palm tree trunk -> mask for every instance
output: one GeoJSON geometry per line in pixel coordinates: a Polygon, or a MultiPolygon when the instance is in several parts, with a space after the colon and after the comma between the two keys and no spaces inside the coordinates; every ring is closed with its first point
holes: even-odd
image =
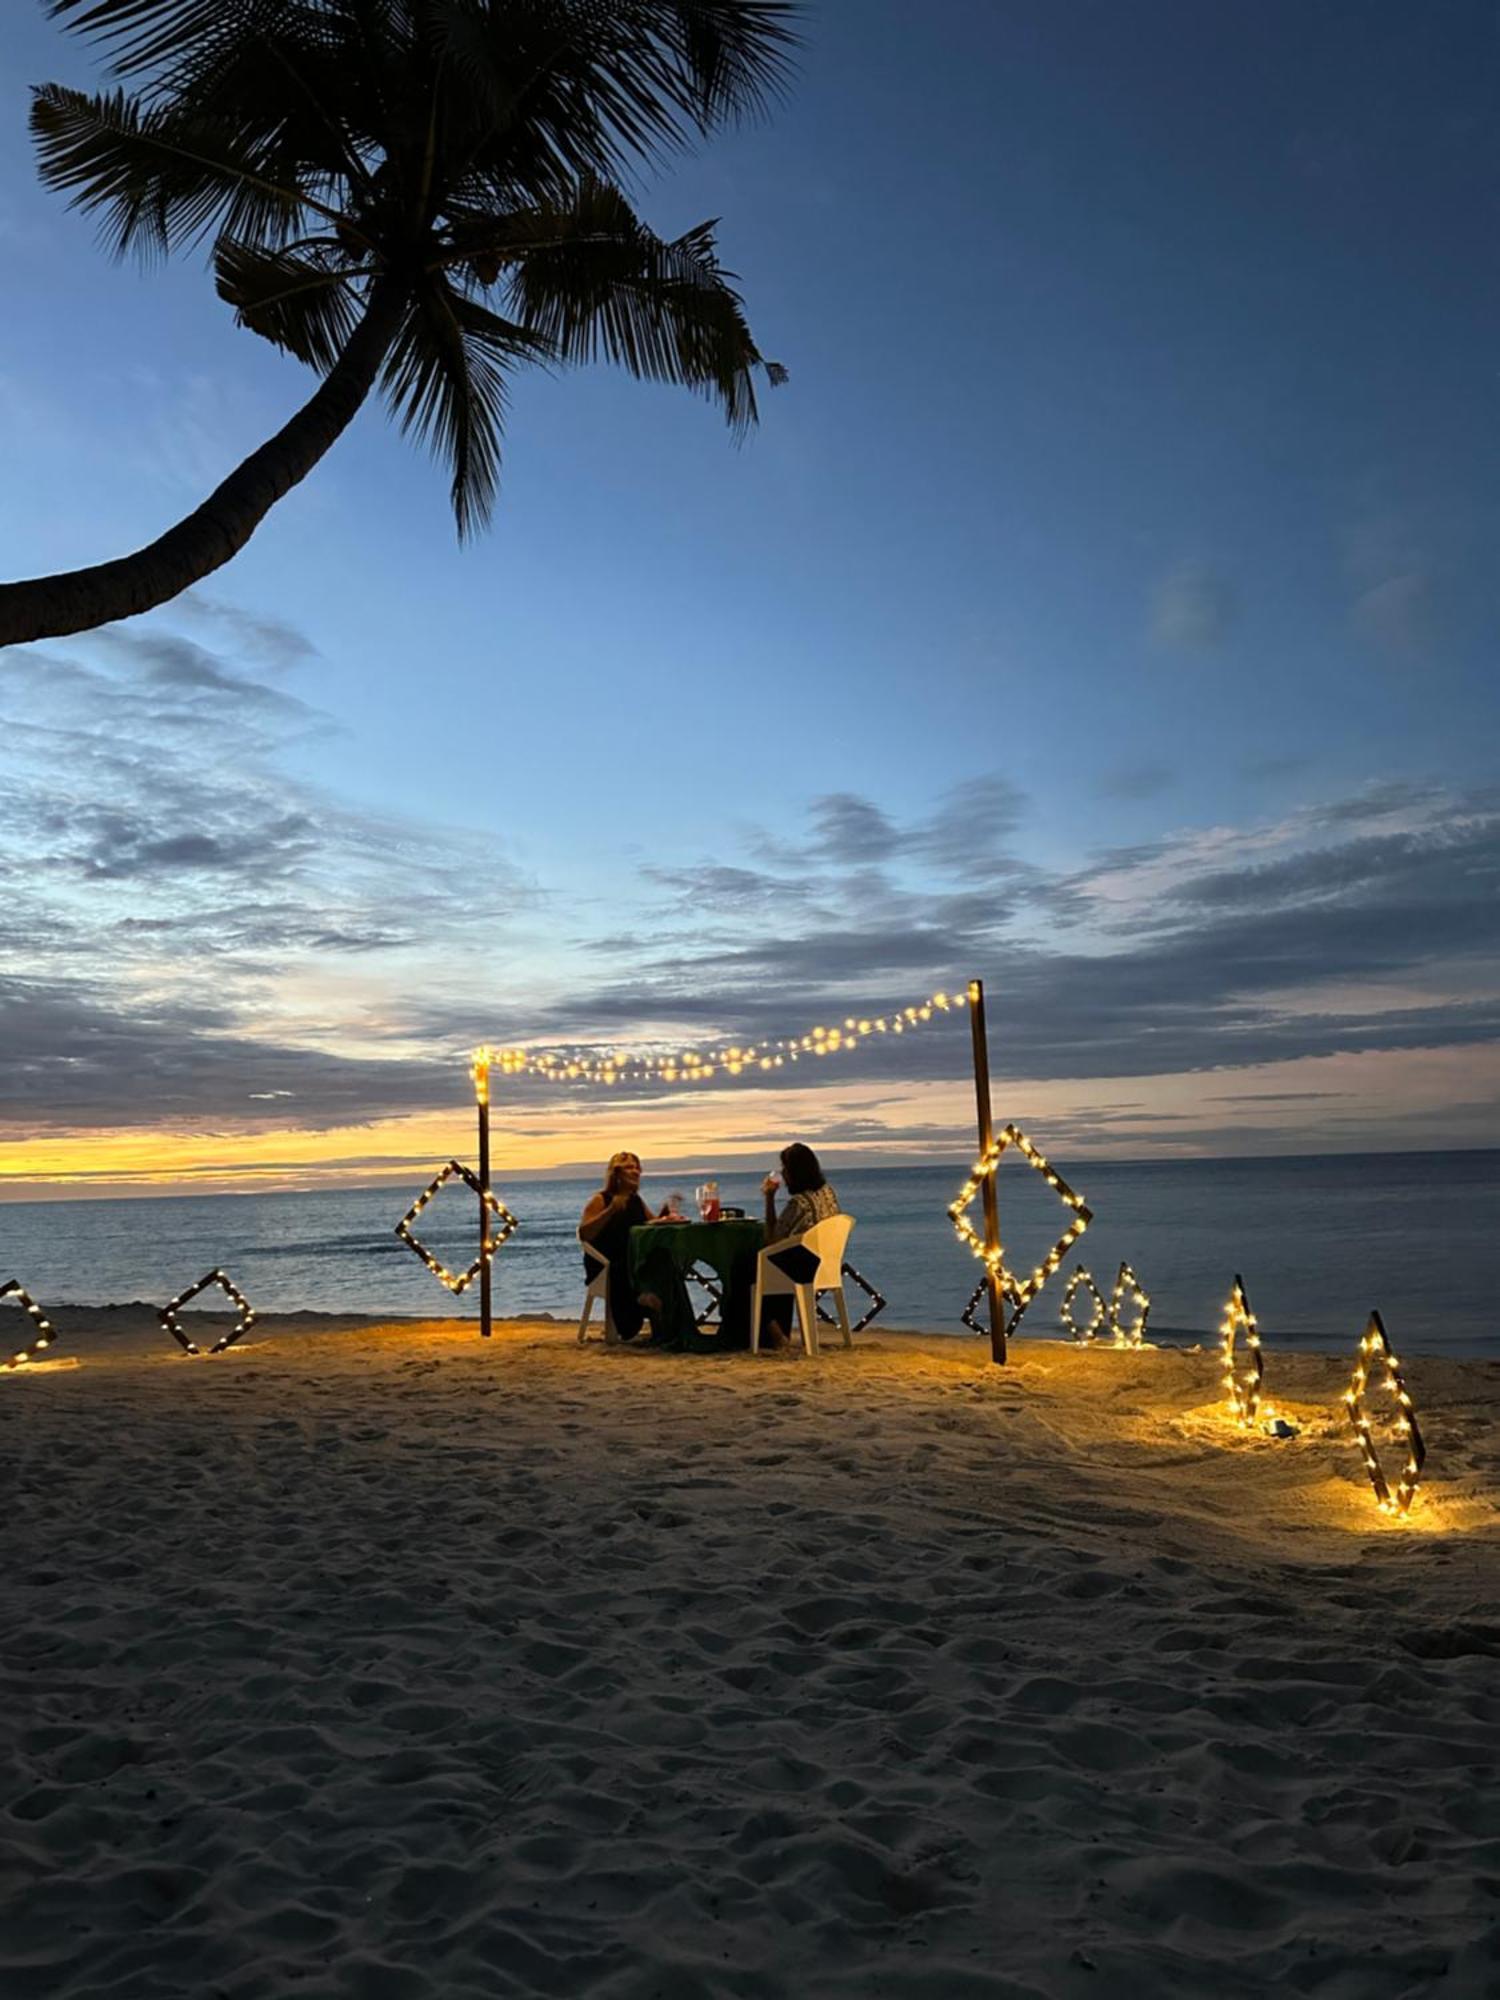
{"type": "Polygon", "coordinates": [[[368,396],[400,324],[405,301],[399,286],[376,284],[364,315],[334,367],[302,409],[274,436],[243,461],[195,511],[151,543],[126,557],[88,568],[0,585],[0,647],[75,633],[145,612],[183,592],[239,553],[273,505],[305,477],[340,436],[368,396]]]}

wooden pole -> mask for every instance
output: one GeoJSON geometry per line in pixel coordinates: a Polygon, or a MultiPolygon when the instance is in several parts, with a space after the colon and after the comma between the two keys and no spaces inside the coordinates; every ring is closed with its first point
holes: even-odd
{"type": "Polygon", "coordinates": [[[492,1245],[490,1235],[490,1211],[487,1200],[490,1190],[490,1133],[488,1067],[476,1068],[475,1076],[478,1098],[478,1175],[481,1191],[479,1205],[481,1270],[480,1275],[480,1334],[488,1339],[492,1332],[492,1245]]]}
{"type": "MultiPolygon", "coordinates": [[[[1007,1360],[1006,1310],[1003,1286],[994,1257],[1000,1246],[996,1175],[986,1175],[982,1188],[985,1247],[992,1254],[986,1265],[992,1362],[1003,1366],[1007,1360]]],[[[994,1141],[983,986],[980,980],[970,980],[968,988],[972,1036],[980,1158],[986,1156],[994,1141]]]]}

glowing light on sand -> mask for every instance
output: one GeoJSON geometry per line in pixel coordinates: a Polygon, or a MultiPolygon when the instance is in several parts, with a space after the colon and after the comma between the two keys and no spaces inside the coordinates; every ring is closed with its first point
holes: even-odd
{"type": "Polygon", "coordinates": [[[1092,1211],[1051,1167],[1024,1132],[1009,1123],[975,1163],[970,1175],[947,1211],[958,1239],[998,1277],[1016,1305],[1019,1319],[1092,1220],[1092,1211]],[[1024,1277],[1008,1269],[1002,1243],[988,1247],[967,1216],[985,1181],[997,1172],[1004,1152],[1013,1146],[1073,1212],[1073,1221],[1039,1265],[1024,1277]]]}
{"type": "Polygon", "coordinates": [[[1425,1459],[1425,1447],[1410,1397],[1378,1311],[1372,1312],[1358,1348],[1354,1372],[1343,1399],[1363,1456],[1380,1511],[1399,1517],[1408,1513],[1418,1488],[1425,1459]],[[1374,1443],[1366,1398],[1372,1367],[1382,1370],[1384,1388],[1397,1402],[1396,1424],[1405,1441],[1406,1456],[1400,1477],[1393,1493],[1374,1443]]]}
{"type": "Polygon", "coordinates": [[[12,1369],[25,1365],[51,1345],[56,1336],[53,1328],[36,1301],[29,1295],[17,1280],[11,1279],[0,1285],[0,1301],[12,1296],[33,1322],[35,1332],[29,1343],[15,1352],[4,1364],[6,1369],[12,1369]]]}
{"type": "Polygon", "coordinates": [[[1116,1346],[1138,1348],[1143,1344],[1152,1301],[1141,1286],[1131,1265],[1121,1262],[1109,1306],[1109,1321],[1116,1346]],[[1127,1327],[1122,1316],[1122,1309],[1133,1311],[1138,1315],[1133,1324],[1127,1327]]]}
{"type": "Polygon", "coordinates": [[[1064,1291],[1059,1310],[1060,1321],[1072,1339],[1081,1343],[1093,1342],[1109,1316],[1109,1309],[1090,1272],[1085,1267],[1077,1267],[1070,1276],[1064,1291]],[[1073,1303],[1076,1293],[1083,1288],[1087,1289],[1093,1301],[1090,1319],[1085,1326],[1079,1327],[1074,1314],[1073,1303]]]}
{"type": "Polygon", "coordinates": [[[233,1328],[214,1343],[207,1351],[211,1354],[221,1353],[237,1342],[255,1322],[256,1316],[248,1301],[221,1269],[215,1268],[170,1301],[157,1315],[163,1327],[189,1355],[199,1355],[202,1351],[180,1325],[177,1315],[185,1304],[211,1286],[218,1285],[238,1311],[238,1318],[233,1328]]]}
{"type": "Polygon", "coordinates": [[[1258,1328],[1240,1274],[1235,1274],[1231,1293],[1224,1306],[1221,1327],[1221,1350],[1224,1367],[1224,1384],[1236,1422],[1246,1430],[1254,1427],[1259,1409],[1264,1377],[1264,1360],[1258,1328]],[[1245,1340],[1245,1356],[1241,1358],[1238,1345],[1241,1333],[1245,1340]]]}
{"type": "Polygon", "coordinates": [[[459,1295],[469,1286],[518,1227],[518,1220],[492,1191],[482,1185],[478,1175],[457,1160],[450,1160],[430,1182],[395,1227],[394,1233],[414,1252],[440,1282],[454,1295],[459,1295]],[[456,1273],[448,1269],[417,1237],[412,1225],[447,1182],[460,1179],[481,1200],[487,1220],[492,1216],[500,1226],[497,1235],[486,1230],[479,1254],[464,1271],[456,1273]]]}

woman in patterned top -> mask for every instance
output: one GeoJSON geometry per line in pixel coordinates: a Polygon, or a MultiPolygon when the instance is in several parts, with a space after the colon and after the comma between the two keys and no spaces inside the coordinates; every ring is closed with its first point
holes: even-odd
{"type": "MultiPolygon", "coordinates": [[[[802,1142],[792,1142],[780,1154],[782,1176],[768,1175],[762,1184],[765,1203],[765,1239],[767,1246],[800,1234],[820,1221],[841,1211],[837,1195],[824,1176],[815,1152],[802,1142]],[[775,1194],[784,1179],[788,1197],[778,1216],[775,1206],[775,1194]]],[[[774,1296],[762,1302],[761,1343],[772,1349],[790,1348],[789,1332],[777,1315],[788,1310],[790,1302],[774,1296]]]]}
{"type": "Polygon", "coordinates": [[[771,1173],[764,1181],[766,1244],[770,1244],[802,1233],[818,1222],[841,1211],[834,1188],[826,1181],[816,1155],[807,1145],[794,1141],[780,1155],[782,1178],[771,1173]],[[778,1215],[775,1206],[775,1195],[783,1179],[789,1198],[778,1215]]]}

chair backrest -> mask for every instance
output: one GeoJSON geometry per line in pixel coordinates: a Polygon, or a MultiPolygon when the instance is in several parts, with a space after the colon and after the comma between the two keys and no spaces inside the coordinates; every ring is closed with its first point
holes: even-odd
{"type": "Polygon", "coordinates": [[[835,1214],[815,1223],[796,1240],[818,1259],[818,1270],[811,1283],[819,1290],[842,1285],[842,1265],[850,1233],[855,1225],[855,1218],[846,1214],[835,1214]]]}
{"type": "Polygon", "coordinates": [[[575,1232],[585,1263],[586,1287],[589,1292],[603,1292],[608,1272],[608,1261],[582,1236],[581,1229],[575,1232]]]}

